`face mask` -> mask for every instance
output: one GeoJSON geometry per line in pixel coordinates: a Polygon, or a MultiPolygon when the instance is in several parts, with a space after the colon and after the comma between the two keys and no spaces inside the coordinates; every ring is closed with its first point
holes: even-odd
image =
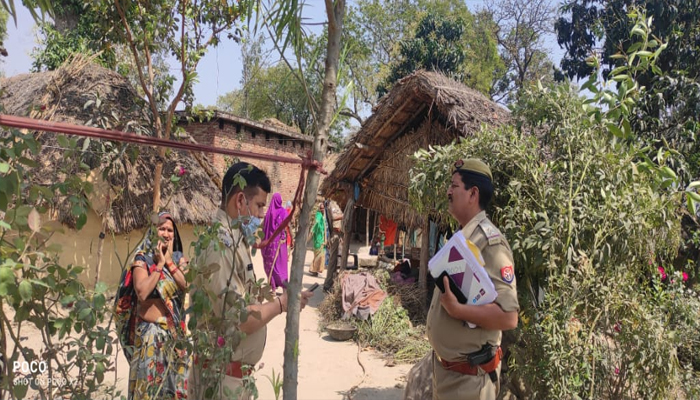
{"type": "MultiPolygon", "coordinates": [[[[249,208],[247,201],[246,202],[246,207],[248,208],[249,216],[249,221],[241,223],[241,228],[244,234],[244,238],[247,242],[249,239],[247,238],[253,237],[260,227],[263,221],[260,218],[253,216],[249,208]]],[[[252,245],[252,242],[247,244],[252,245]]]]}

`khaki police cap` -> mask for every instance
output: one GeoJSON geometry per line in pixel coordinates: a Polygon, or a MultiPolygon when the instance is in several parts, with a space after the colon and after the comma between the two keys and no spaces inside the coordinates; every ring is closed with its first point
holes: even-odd
{"type": "Polygon", "coordinates": [[[487,177],[493,182],[493,179],[491,171],[488,165],[481,160],[472,158],[463,160],[461,159],[456,161],[454,165],[456,170],[467,171],[483,175],[487,177]]]}

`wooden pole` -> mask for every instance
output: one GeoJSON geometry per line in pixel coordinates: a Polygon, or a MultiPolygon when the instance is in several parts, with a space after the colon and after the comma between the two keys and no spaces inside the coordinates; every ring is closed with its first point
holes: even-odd
{"type": "Polygon", "coordinates": [[[364,246],[368,247],[369,245],[369,237],[370,215],[371,210],[366,210],[366,245],[364,246]]]}
{"type": "Polygon", "coordinates": [[[422,227],[421,240],[421,254],[419,274],[419,286],[422,300],[421,305],[424,311],[426,310],[427,288],[427,276],[430,245],[430,223],[427,217],[422,227]]]}
{"type": "Polygon", "coordinates": [[[344,235],[343,240],[342,254],[340,266],[341,271],[347,269],[347,261],[349,253],[350,242],[354,224],[352,223],[354,219],[353,217],[355,200],[354,201],[354,196],[351,196],[347,203],[346,207],[344,211],[343,224],[343,231],[344,235]]]}

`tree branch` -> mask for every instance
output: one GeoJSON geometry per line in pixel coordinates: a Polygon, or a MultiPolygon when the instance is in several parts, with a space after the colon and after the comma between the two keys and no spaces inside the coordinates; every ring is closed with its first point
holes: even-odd
{"type": "Polygon", "coordinates": [[[148,100],[154,120],[155,119],[159,118],[158,113],[157,106],[152,94],[148,89],[146,83],[146,79],[143,74],[143,66],[139,58],[137,49],[134,41],[132,32],[123,10],[120,5],[120,0],[116,0],[115,3],[116,8],[126,32],[126,38],[133,55],[137,68],[139,78],[139,82],[148,100]]]}

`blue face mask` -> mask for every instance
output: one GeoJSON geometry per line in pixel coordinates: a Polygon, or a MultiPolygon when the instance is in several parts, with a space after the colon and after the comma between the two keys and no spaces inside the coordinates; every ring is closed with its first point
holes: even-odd
{"type": "MultiPolygon", "coordinates": [[[[260,227],[262,223],[261,219],[257,217],[252,215],[247,202],[246,203],[246,207],[248,208],[249,216],[249,221],[241,223],[241,228],[243,232],[245,241],[248,241],[248,238],[254,236],[260,227]]],[[[251,245],[254,243],[249,243],[247,244],[251,245]]]]}

